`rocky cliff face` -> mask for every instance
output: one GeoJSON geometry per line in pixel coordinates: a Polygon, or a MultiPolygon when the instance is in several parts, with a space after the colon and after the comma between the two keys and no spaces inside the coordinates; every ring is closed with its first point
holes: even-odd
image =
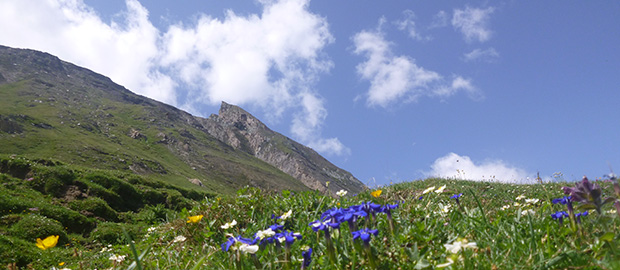
{"type": "Polygon", "coordinates": [[[334,192],[343,189],[355,194],[364,190],[365,185],[348,172],[335,166],[312,149],[296,142],[278,133],[271,130],[259,120],[241,108],[233,105],[222,102],[218,115],[213,114],[208,118],[202,120],[202,124],[211,135],[236,149],[241,150],[258,158],[268,163],[299,180],[305,185],[314,190],[334,192]]]}

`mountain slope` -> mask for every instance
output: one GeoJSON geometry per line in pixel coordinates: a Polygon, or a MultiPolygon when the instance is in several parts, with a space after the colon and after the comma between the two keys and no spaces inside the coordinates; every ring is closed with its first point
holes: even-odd
{"type": "Polygon", "coordinates": [[[163,180],[174,185],[223,193],[230,193],[239,188],[247,185],[272,190],[309,190],[300,181],[243,151],[234,148],[211,136],[196,117],[170,106],[133,93],[114,83],[108,78],[88,70],[60,60],[56,57],[45,53],[29,50],[16,49],[0,46],[0,154],[21,155],[31,158],[55,159],[71,164],[136,173],[154,180],[163,180]],[[189,179],[198,179],[203,183],[202,188],[190,183],[189,179]]]}
{"type": "Polygon", "coordinates": [[[200,121],[207,129],[210,134],[234,148],[248,153],[276,167],[299,180],[304,184],[312,189],[334,193],[342,189],[356,194],[364,190],[365,186],[350,173],[335,166],[310,148],[302,145],[270,129],[256,118],[239,107],[222,102],[218,115],[212,115],[208,118],[200,121]]]}

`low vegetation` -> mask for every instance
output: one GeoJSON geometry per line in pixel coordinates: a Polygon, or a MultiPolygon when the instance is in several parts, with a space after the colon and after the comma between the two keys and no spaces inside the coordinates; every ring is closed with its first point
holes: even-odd
{"type": "Polygon", "coordinates": [[[239,189],[235,195],[197,194],[163,185],[154,186],[136,176],[118,175],[108,171],[79,169],[49,161],[33,161],[7,157],[0,160],[0,263],[14,269],[30,267],[36,269],[378,269],[620,269],[620,218],[618,214],[620,189],[616,180],[522,185],[443,179],[432,179],[396,184],[358,194],[339,193],[337,197],[325,196],[317,192],[269,192],[251,188],[239,189]]]}

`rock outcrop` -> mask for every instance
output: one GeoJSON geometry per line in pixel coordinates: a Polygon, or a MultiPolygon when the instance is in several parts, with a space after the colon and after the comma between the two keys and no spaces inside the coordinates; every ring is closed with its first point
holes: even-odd
{"type": "Polygon", "coordinates": [[[283,135],[271,130],[263,123],[246,111],[237,106],[222,102],[218,115],[214,114],[206,119],[202,119],[201,123],[211,135],[236,149],[241,150],[266,162],[299,180],[309,188],[323,192],[328,191],[332,194],[342,189],[346,190],[353,194],[361,192],[365,189],[365,185],[357,179],[349,172],[335,166],[312,149],[294,141],[283,135]]]}

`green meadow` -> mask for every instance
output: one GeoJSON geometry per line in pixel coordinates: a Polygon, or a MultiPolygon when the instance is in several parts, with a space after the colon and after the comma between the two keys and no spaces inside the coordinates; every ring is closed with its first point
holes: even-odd
{"type": "Polygon", "coordinates": [[[9,269],[620,269],[620,218],[617,211],[620,188],[613,190],[618,181],[560,182],[527,185],[445,179],[425,179],[375,188],[359,194],[340,194],[334,197],[315,192],[273,192],[244,187],[232,195],[219,195],[178,188],[132,175],[72,166],[48,160],[32,160],[16,157],[2,157],[0,165],[0,263],[9,269]]]}

